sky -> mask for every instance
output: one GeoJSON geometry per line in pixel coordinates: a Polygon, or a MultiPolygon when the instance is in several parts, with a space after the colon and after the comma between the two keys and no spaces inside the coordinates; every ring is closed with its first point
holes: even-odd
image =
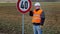
{"type": "MultiPolygon", "coordinates": [[[[41,2],[60,2],[60,0],[31,0],[34,2],[38,1],[41,2]]],[[[19,0],[0,0],[0,4],[2,2],[3,3],[7,2],[8,3],[12,3],[10,2],[15,3],[19,0]]]]}
{"type": "Polygon", "coordinates": [[[60,0],[31,0],[33,1],[37,1],[48,2],[60,2],[60,0]]]}

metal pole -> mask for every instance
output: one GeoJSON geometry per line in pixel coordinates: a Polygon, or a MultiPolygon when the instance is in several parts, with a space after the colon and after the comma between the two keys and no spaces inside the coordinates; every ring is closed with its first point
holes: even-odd
{"type": "Polygon", "coordinates": [[[22,16],[22,34],[24,34],[24,13],[22,16]]]}

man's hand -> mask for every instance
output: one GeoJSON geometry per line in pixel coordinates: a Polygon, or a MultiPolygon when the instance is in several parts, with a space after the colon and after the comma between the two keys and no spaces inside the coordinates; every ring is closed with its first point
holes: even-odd
{"type": "Polygon", "coordinates": [[[30,11],[29,15],[32,16],[33,16],[33,11],[30,11]]]}
{"type": "Polygon", "coordinates": [[[45,27],[42,25],[40,25],[40,28],[43,29],[45,27]]]}

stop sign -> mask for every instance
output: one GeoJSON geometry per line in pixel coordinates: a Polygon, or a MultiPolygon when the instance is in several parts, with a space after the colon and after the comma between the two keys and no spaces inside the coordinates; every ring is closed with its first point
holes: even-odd
{"type": "Polygon", "coordinates": [[[24,14],[28,12],[31,8],[32,5],[31,0],[18,0],[17,4],[17,8],[19,11],[20,12],[24,14]]]}

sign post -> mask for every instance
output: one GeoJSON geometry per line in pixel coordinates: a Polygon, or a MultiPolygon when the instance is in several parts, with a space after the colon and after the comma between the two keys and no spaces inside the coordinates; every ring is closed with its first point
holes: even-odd
{"type": "Polygon", "coordinates": [[[22,34],[24,34],[24,13],[22,16],[22,34]]]}
{"type": "Polygon", "coordinates": [[[22,13],[22,34],[24,34],[24,14],[30,11],[32,5],[31,0],[18,0],[17,5],[17,9],[20,10],[18,11],[22,13]]]}

